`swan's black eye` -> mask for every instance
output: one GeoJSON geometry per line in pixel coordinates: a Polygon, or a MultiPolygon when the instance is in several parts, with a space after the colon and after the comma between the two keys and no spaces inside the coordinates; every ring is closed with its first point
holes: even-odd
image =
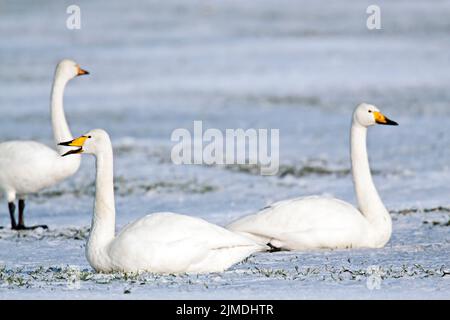
{"type": "Polygon", "coordinates": [[[368,110],[369,113],[372,113],[372,110],[368,110]]]}
{"type": "Polygon", "coordinates": [[[86,137],[89,138],[93,138],[90,136],[86,137]]]}

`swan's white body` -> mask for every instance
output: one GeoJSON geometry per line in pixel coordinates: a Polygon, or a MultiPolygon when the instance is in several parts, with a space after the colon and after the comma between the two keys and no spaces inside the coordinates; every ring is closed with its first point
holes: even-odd
{"type": "Polygon", "coordinates": [[[28,194],[39,192],[43,189],[54,185],[75,173],[80,165],[80,158],[72,160],[63,157],[55,150],[43,144],[33,141],[9,141],[0,144],[0,188],[6,195],[8,202],[14,201],[17,195],[21,198],[28,194]]]}
{"type": "MultiPolygon", "coordinates": [[[[232,231],[241,233],[256,241],[263,243],[269,243],[274,247],[286,250],[303,250],[323,248],[354,248],[365,247],[376,248],[383,247],[390,239],[392,228],[391,218],[380,198],[372,180],[366,148],[366,139],[367,127],[375,123],[366,118],[365,113],[372,113],[381,114],[376,107],[362,103],[355,111],[351,128],[351,151],[352,171],[355,190],[359,206],[359,210],[350,204],[340,200],[331,198],[313,197],[298,198],[279,202],[272,205],[253,215],[247,216],[230,224],[227,228],[232,231]]],[[[382,116],[387,122],[376,122],[382,124],[397,124],[382,116]]]]}
{"type": "Polygon", "coordinates": [[[198,218],[168,212],[150,214],[134,222],[126,227],[113,239],[103,247],[96,246],[96,235],[92,234],[87,247],[87,258],[92,267],[98,271],[108,272],[113,271],[123,271],[127,272],[146,271],[158,273],[196,273],[219,272],[226,270],[234,264],[241,261],[253,253],[267,249],[266,247],[258,244],[240,235],[236,234],[198,218]]]}
{"type": "MultiPolygon", "coordinates": [[[[73,175],[78,169],[80,165],[80,156],[65,158],[61,158],[62,147],[57,146],[57,151],[45,145],[34,141],[9,141],[0,143],[0,189],[5,195],[8,202],[14,202],[16,198],[23,199],[28,194],[39,192],[43,189],[52,186],[73,175]]],[[[62,60],[57,67],[55,73],[51,96],[51,116],[54,138],[56,145],[59,141],[72,139],[72,135],[69,129],[65,116],[63,106],[63,97],[64,89],[68,81],[74,77],[81,74],[86,74],[87,72],[79,68],[75,62],[68,60],[62,60]]]]}
{"type": "Polygon", "coordinates": [[[110,140],[106,132],[102,130],[96,129],[78,139],[87,140],[77,144],[77,139],[64,145],[76,146],[80,147],[79,152],[91,153],[96,156],[96,191],[93,218],[88,242],[86,248],[87,260],[96,271],[105,272],[119,271],[126,272],[134,272],[145,271],[159,273],[196,273],[219,272],[224,270],[255,252],[267,250],[267,246],[259,244],[247,238],[205,221],[201,219],[173,213],[156,213],[143,217],[127,226],[115,237],[115,214],[113,176],[113,154],[110,140]]]}
{"type": "Polygon", "coordinates": [[[366,218],[352,205],[338,199],[311,196],[311,197],[298,198],[278,202],[254,215],[247,216],[227,226],[229,230],[241,233],[261,243],[269,243],[273,246],[285,250],[303,250],[323,248],[334,248],[381,247],[390,239],[390,219],[386,219],[385,227],[382,235],[375,232],[366,218]]]}

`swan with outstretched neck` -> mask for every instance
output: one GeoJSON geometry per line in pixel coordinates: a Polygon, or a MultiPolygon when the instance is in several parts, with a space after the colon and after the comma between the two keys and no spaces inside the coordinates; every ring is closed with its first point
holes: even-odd
{"type": "Polygon", "coordinates": [[[76,139],[61,143],[64,146],[77,147],[64,155],[73,155],[84,153],[93,154],[96,159],[96,174],[94,210],[89,237],[86,248],[86,256],[89,263],[98,272],[138,272],[143,271],[159,273],[202,273],[223,271],[238,262],[255,252],[267,250],[267,246],[259,244],[248,238],[207,222],[201,219],[169,212],[155,213],[143,217],[128,225],[119,233],[115,236],[115,212],[113,174],[113,152],[109,136],[104,130],[95,129],[76,139]]]}
{"type": "MultiPolygon", "coordinates": [[[[39,227],[47,228],[47,225],[41,225],[26,227],[24,220],[25,198],[28,194],[36,193],[48,187],[52,186],[73,175],[78,169],[80,165],[80,157],[64,158],[60,156],[64,151],[64,147],[56,146],[56,150],[38,142],[34,141],[17,140],[0,143],[0,189],[4,194],[7,200],[11,223],[11,228],[15,230],[33,229],[39,227]],[[15,203],[17,197],[19,199],[18,204],[19,213],[17,223],[15,217],[15,203]]],[[[77,76],[90,74],[81,68],[77,63],[71,60],[65,59],[60,62],[56,68],[51,94],[51,120],[55,144],[73,138],[66,120],[63,107],[63,97],[65,86],[69,81],[77,76]]]]}
{"type": "Polygon", "coordinates": [[[358,208],[341,200],[314,196],[294,199],[278,202],[266,208],[255,214],[244,217],[228,225],[227,229],[243,234],[260,243],[266,243],[274,249],[285,250],[303,250],[325,248],[357,248],[361,247],[376,248],[382,247],[389,241],[392,230],[392,223],[391,218],[380,197],[372,180],[366,146],[367,128],[375,124],[390,125],[397,125],[395,121],[390,120],[381,113],[378,108],[369,104],[363,103],[357,106],[353,114],[350,139],[351,143],[351,159],[353,180],[358,204],[358,208]]]}

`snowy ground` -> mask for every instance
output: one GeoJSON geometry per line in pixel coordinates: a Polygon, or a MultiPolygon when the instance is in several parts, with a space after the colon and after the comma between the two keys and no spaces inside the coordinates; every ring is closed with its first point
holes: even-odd
{"type": "MultiPolygon", "coordinates": [[[[65,109],[75,135],[100,126],[111,133],[115,149],[117,220],[119,228],[144,214],[159,211],[173,211],[197,216],[222,225],[275,201],[295,196],[314,194],[332,195],[354,203],[348,156],[348,132],[351,112],[357,103],[364,101],[376,104],[389,116],[400,123],[400,127],[379,127],[369,130],[369,149],[375,182],[386,205],[392,212],[394,227],[392,239],[384,249],[257,254],[222,274],[196,276],[120,275],[98,275],[92,272],[84,256],[84,246],[92,211],[94,167],[92,158],[85,156],[80,171],[71,179],[28,200],[27,223],[48,223],[51,231],[15,232],[0,229],[0,298],[243,298],[450,298],[450,90],[450,44],[447,40],[450,30],[450,1],[435,1],[431,7],[421,1],[378,1],[382,11],[382,31],[368,31],[365,26],[367,2],[358,0],[342,2],[308,1],[153,1],[145,5],[133,0],[124,2],[96,1],[76,1],[82,11],[82,30],[70,31],[65,28],[66,2],[5,1],[0,4],[0,110],[0,140],[33,139],[50,144],[52,140],[48,109],[48,99],[54,64],[64,56],[75,59],[92,74],[72,81],[66,90],[65,109]],[[205,127],[226,128],[279,128],[281,172],[277,177],[263,177],[238,167],[174,166],[170,160],[170,133],[177,128],[192,129],[194,120],[203,120],[205,127]]],[[[2,199],[0,225],[9,225],[6,202],[2,199]]]]}

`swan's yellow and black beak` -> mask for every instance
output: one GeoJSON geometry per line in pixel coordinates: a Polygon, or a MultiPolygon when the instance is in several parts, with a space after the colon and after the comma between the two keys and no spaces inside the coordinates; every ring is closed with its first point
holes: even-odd
{"type": "Polygon", "coordinates": [[[81,136],[77,138],[70,141],[58,143],[62,146],[79,147],[76,149],[70,150],[62,155],[62,156],[66,156],[72,154],[78,154],[83,152],[83,148],[82,150],[83,145],[85,142],[89,137],[87,136],[81,136]]]}
{"type": "Polygon", "coordinates": [[[388,125],[398,125],[398,123],[389,119],[384,115],[380,112],[378,111],[374,111],[376,112],[373,112],[375,120],[375,121],[377,124],[388,125]]]}
{"type": "Polygon", "coordinates": [[[77,76],[85,75],[89,75],[90,73],[87,71],[78,66],[78,69],[77,76]]]}

